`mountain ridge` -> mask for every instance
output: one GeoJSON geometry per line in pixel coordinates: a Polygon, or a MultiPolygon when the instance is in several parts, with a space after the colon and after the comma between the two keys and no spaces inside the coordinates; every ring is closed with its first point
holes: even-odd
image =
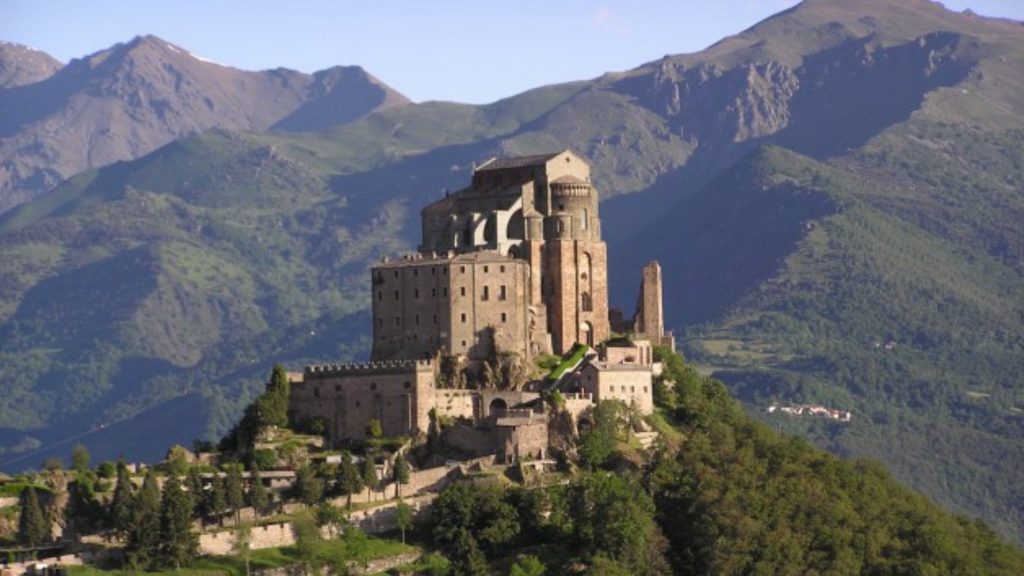
{"type": "Polygon", "coordinates": [[[261,131],[276,129],[323,129],[354,120],[376,110],[408,104],[409,100],[358,67],[337,67],[311,75],[285,69],[249,72],[210,62],[154,36],[139,36],[132,40],[75,60],[46,79],[0,91],[0,105],[12,112],[0,121],[0,155],[6,159],[0,177],[0,212],[51,189],[65,179],[88,168],[136,158],[185,135],[212,128],[261,131]]]}

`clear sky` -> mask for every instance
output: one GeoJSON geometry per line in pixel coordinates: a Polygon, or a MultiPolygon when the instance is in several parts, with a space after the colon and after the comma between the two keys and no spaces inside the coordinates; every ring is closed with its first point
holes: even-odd
{"type": "MultiPolygon", "coordinates": [[[[0,0],[0,40],[28,45],[66,62],[145,34],[153,34],[205,58],[250,71],[284,66],[309,73],[336,65],[358,65],[415,101],[448,100],[479,104],[491,102],[542,85],[597,77],[605,72],[627,70],[663,56],[698,51],[728,35],[739,32],[798,1],[794,0],[512,0],[497,3],[484,0],[175,0],[0,0]]],[[[1024,20],[1024,0],[946,0],[942,3],[954,10],[971,9],[980,14],[1024,20]]]]}

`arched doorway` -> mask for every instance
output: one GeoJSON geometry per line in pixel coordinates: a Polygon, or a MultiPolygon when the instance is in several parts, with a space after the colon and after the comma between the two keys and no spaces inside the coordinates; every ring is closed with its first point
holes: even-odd
{"type": "Polygon", "coordinates": [[[594,344],[593,328],[590,322],[583,322],[580,327],[581,333],[581,341],[587,345],[593,348],[594,344]]]}
{"type": "Polygon", "coordinates": [[[507,411],[508,406],[505,400],[501,398],[494,398],[490,403],[488,409],[488,415],[500,415],[507,411]]]}

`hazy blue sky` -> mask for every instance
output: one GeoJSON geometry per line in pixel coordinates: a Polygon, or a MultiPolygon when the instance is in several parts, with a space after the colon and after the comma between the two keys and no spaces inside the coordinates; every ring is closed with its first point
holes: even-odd
{"type": "MultiPolygon", "coordinates": [[[[89,54],[142,34],[153,34],[211,60],[243,69],[285,67],[311,72],[339,64],[358,64],[413,100],[451,100],[484,104],[545,84],[592,78],[605,72],[630,69],[668,54],[692,53],[798,2],[789,0],[521,0],[498,2],[459,0],[409,1],[387,0],[203,0],[151,1],[137,0],[0,0],[0,40],[25,44],[65,61],[89,54]]],[[[943,3],[955,11],[970,8],[980,14],[1024,20],[1024,0],[948,0],[943,3]]]]}

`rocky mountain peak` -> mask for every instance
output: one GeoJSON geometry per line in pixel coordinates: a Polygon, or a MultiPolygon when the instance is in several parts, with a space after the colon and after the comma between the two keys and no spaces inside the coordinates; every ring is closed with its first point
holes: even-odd
{"type": "Polygon", "coordinates": [[[19,44],[0,41],[0,90],[35,83],[47,79],[62,68],[62,63],[44,52],[19,44]]]}

